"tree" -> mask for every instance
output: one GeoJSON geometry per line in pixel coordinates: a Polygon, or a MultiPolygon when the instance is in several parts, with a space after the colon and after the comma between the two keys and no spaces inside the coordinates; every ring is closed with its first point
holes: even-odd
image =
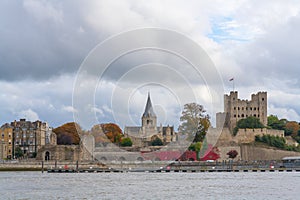
{"type": "Polygon", "coordinates": [[[132,140],[130,138],[126,137],[127,138],[122,138],[120,145],[123,147],[128,147],[132,146],[132,140]]]}
{"type": "Polygon", "coordinates": [[[238,121],[236,126],[233,132],[235,136],[238,131],[238,129],[245,128],[264,128],[264,126],[260,121],[258,118],[251,116],[246,118],[245,118],[238,121]]]}
{"type": "Polygon", "coordinates": [[[24,155],[23,152],[20,147],[16,147],[15,152],[15,157],[18,158],[23,156],[24,155]]]}
{"type": "Polygon", "coordinates": [[[101,127],[103,131],[106,136],[112,143],[116,143],[119,144],[121,142],[123,134],[122,131],[119,126],[113,123],[108,123],[106,124],[101,124],[101,127]]]}
{"type": "Polygon", "coordinates": [[[81,128],[77,123],[71,122],[69,123],[67,123],[52,130],[57,136],[57,144],[60,145],[70,145],[75,144],[75,145],[79,144],[80,140],[80,139],[79,135],[83,132],[81,128]]]}
{"type": "Polygon", "coordinates": [[[298,134],[299,129],[299,125],[298,122],[294,121],[290,121],[286,123],[285,126],[285,135],[293,135],[291,136],[296,137],[298,134]]]}
{"type": "Polygon", "coordinates": [[[184,105],[184,109],[180,118],[181,123],[179,127],[179,132],[184,135],[187,135],[190,140],[194,142],[202,142],[204,139],[207,131],[210,125],[209,115],[207,114],[202,105],[200,105],[196,103],[189,103],[184,105]]]}
{"type": "Polygon", "coordinates": [[[235,150],[230,150],[226,155],[230,156],[228,157],[232,159],[236,158],[237,154],[238,156],[238,152],[235,150]]]}
{"type": "Polygon", "coordinates": [[[160,138],[156,137],[151,143],[152,146],[162,146],[163,144],[162,140],[160,138]]]}
{"type": "Polygon", "coordinates": [[[286,129],[285,128],[285,125],[287,121],[286,119],[281,119],[279,120],[277,116],[273,115],[269,115],[271,116],[268,116],[268,123],[267,125],[273,129],[282,130],[286,129]]]}

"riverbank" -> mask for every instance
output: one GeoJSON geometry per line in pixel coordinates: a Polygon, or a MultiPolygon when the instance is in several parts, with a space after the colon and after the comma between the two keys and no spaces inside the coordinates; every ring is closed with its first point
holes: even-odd
{"type": "Polygon", "coordinates": [[[282,163],[275,161],[266,161],[244,162],[234,162],[230,161],[216,162],[207,162],[175,161],[171,162],[161,161],[152,161],[130,162],[123,161],[106,163],[106,165],[98,162],[78,162],[56,161],[35,161],[13,161],[0,163],[0,171],[47,171],[50,173],[72,173],[85,172],[89,173],[116,172],[274,172],[276,171],[281,172],[285,171],[288,172],[292,171],[299,172],[300,170],[299,166],[291,167],[286,168],[282,166],[282,163]]]}

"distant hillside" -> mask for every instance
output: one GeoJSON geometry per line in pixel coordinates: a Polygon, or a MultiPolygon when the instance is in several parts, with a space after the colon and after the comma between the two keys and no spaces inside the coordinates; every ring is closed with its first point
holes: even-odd
{"type": "Polygon", "coordinates": [[[60,145],[73,145],[71,144],[78,145],[80,142],[80,138],[78,133],[78,129],[81,133],[82,131],[79,125],[73,122],[69,122],[71,123],[67,123],[52,130],[57,136],[57,144],[60,145]]]}

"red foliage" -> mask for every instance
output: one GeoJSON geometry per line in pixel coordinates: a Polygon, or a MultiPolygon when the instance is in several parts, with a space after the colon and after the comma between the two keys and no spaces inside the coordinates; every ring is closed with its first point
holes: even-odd
{"type": "Polygon", "coordinates": [[[226,155],[230,156],[228,157],[234,159],[238,154],[239,153],[235,150],[230,150],[226,155]]]}

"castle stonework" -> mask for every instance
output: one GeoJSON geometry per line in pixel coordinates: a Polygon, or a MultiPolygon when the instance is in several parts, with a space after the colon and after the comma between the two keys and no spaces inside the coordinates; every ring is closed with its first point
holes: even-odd
{"type": "Polygon", "coordinates": [[[266,126],[267,124],[267,92],[259,92],[256,94],[252,94],[251,99],[252,100],[244,100],[238,99],[238,92],[236,91],[231,91],[229,95],[225,94],[224,97],[224,112],[222,113],[217,113],[216,118],[217,126],[218,128],[225,127],[229,128],[232,131],[236,125],[239,120],[242,119],[252,116],[258,118],[262,124],[266,126]],[[224,121],[224,127],[223,125],[222,127],[223,123],[224,121]]]}

